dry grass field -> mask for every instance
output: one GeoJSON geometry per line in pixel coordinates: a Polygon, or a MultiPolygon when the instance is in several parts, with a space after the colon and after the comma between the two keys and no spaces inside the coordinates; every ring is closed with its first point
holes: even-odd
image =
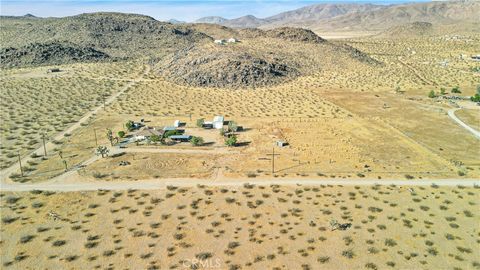
{"type": "Polygon", "coordinates": [[[473,128],[477,130],[480,130],[480,114],[477,110],[469,109],[463,109],[461,110],[455,112],[455,113],[462,121],[466,123],[473,128]]]}
{"type": "Polygon", "coordinates": [[[169,187],[165,190],[149,191],[138,190],[61,193],[36,191],[19,193],[1,193],[2,215],[1,237],[0,241],[2,269],[54,268],[77,269],[139,269],[389,269],[476,269],[480,268],[478,220],[478,203],[480,199],[479,188],[454,187],[342,186],[259,186],[247,185],[236,187],[212,187],[200,185],[193,187],[169,187]],[[331,221],[352,224],[347,230],[332,230],[331,221]]]}
{"type": "Polygon", "coordinates": [[[381,70],[381,80],[376,76],[365,76],[363,86],[357,83],[356,88],[373,91],[385,88],[392,90],[398,88],[402,91],[406,91],[410,94],[418,94],[425,95],[432,89],[438,92],[445,87],[447,94],[452,87],[459,86],[464,90],[464,94],[473,94],[476,87],[480,81],[478,72],[475,72],[471,69],[479,65],[469,59],[470,55],[474,55],[480,48],[480,39],[479,35],[461,36],[457,39],[452,39],[452,35],[443,37],[391,39],[377,38],[369,38],[350,40],[349,44],[367,53],[374,58],[386,63],[386,68],[381,70]]]}
{"type": "MultiPolygon", "coordinates": [[[[47,140],[73,123],[94,107],[101,105],[103,101],[103,96],[108,97],[117,91],[125,84],[124,80],[137,76],[142,71],[142,66],[135,62],[122,63],[100,64],[80,64],[61,66],[61,72],[55,73],[47,73],[48,67],[16,69],[6,69],[1,71],[0,86],[2,90],[1,107],[1,160],[0,164],[1,168],[7,167],[17,160],[18,151],[22,156],[41,146],[43,133],[47,140]]],[[[27,170],[35,170],[36,164],[28,164],[27,170]]]]}

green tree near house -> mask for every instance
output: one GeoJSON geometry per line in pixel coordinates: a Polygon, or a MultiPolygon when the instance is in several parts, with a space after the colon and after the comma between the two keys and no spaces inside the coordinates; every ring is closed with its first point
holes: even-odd
{"type": "Polygon", "coordinates": [[[150,136],[150,141],[156,143],[156,142],[160,142],[163,138],[157,135],[154,135],[150,136]]]}
{"type": "Polygon", "coordinates": [[[190,143],[194,146],[200,146],[204,144],[204,139],[201,137],[194,136],[190,139],[190,143]]]}
{"type": "Polygon", "coordinates": [[[441,88],[440,91],[440,95],[442,95],[442,96],[446,94],[446,92],[445,88],[441,88]]]}
{"type": "Polygon", "coordinates": [[[225,142],[225,146],[226,145],[230,147],[236,146],[237,142],[237,136],[235,135],[230,136],[225,142]]]}
{"type": "Polygon", "coordinates": [[[238,128],[238,126],[236,122],[232,121],[231,121],[228,123],[228,127],[229,131],[233,132],[237,132],[238,128]]]}
{"type": "Polygon", "coordinates": [[[223,128],[219,129],[219,133],[221,136],[225,136],[226,132],[224,128],[222,127],[223,128]]]}
{"type": "Polygon", "coordinates": [[[112,147],[114,144],[114,140],[113,131],[111,129],[107,129],[106,132],[107,139],[108,139],[112,147]]]}
{"type": "Polygon", "coordinates": [[[480,102],[480,85],[477,85],[477,87],[476,92],[474,96],[470,97],[471,101],[476,102],[480,102]]]}
{"type": "Polygon", "coordinates": [[[134,129],[134,122],[130,120],[125,124],[126,129],[129,131],[133,131],[134,129]]]}
{"type": "Polygon", "coordinates": [[[171,136],[176,135],[180,135],[182,134],[181,131],[177,130],[168,130],[170,131],[166,131],[164,134],[164,138],[169,138],[171,136]]]}
{"type": "Polygon", "coordinates": [[[126,134],[124,131],[120,131],[117,133],[118,137],[123,138],[124,138],[126,134]]]}
{"type": "Polygon", "coordinates": [[[435,90],[431,90],[428,95],[429,98],[435,98],[436,96],[435,92],[433,91],[435,90]]]}
{"type": "Polygon", "coordinates": [[[470,100],[473,102],[480,102],[480,87],[477,87],[477,93],[475,93],[475,95],[470,97],[470,100]]]}
{"type": "Polygon", "coordinates": [[[457,86],[455,87],[453,87],[451,91],[453,93],[462,93],[459,87],[457,86]]]}
{"type": "Polygon", "coordinates": [[[196,124],[197,127],[202,127],[205,121],[204,118],[199,118],[201,119],[197,119],[196,124]]]}

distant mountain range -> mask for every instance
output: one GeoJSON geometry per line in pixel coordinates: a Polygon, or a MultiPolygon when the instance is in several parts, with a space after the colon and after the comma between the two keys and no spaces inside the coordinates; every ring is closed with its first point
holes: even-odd
{"type": "Polygon", "coordinates": [[[419,21],[437,24],[452,24],[466,21],[475,23],[479,21],[480,15],[480,1],[465,1],[448,1],[387,5],[363,4],[322,4],[312,5],[289,11],[265,18],[258,18],[252,15],[245,16],[233,19],[227,19],[215,16],[201,18],[195,23],[208,23],[221,25],[234,28],[273,28],[281,26],[289,26],[309,28],[315,31],[340,31],[361,30],[378,31],[401,25],[419,21]]]}

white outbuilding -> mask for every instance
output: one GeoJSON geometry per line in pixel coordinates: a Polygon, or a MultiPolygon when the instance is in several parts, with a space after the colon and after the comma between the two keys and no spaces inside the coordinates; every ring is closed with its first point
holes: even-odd
{"type": "Polygon", "coordinates": [[[224,124],[224,117],[222,116],[215,116],[212,123],[214,128],[217,129],[222,129],[224,124]]]}
{"type": "Polygon", "coordinates": [[[238,40],[232,37],[233,38],[228,39],[227,42],[230,43],[234,43],[238,42],[238,40]]]}
{"type": "Polygon", "coordinates": [[[221,45],[225,44],[226,41],[223,39],[219,39],[221,40],[214,40],[214,43],[217,44],[221,45]]]}

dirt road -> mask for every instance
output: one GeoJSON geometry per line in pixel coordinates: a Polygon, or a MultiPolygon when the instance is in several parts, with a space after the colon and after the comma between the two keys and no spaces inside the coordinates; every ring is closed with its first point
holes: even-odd
{"type": "Polygon", "coordinates": [[[456,122],[465,129],[471,133],[477,138],[480,139],[480,132],[469,126],[458,118],[455,114],[455,111],[462,109],[460,108],[453,108],[448,111],[448,116],[456,122]]]}
{"type": "Polygon", "coordinates": [[[136,181],[106,181],[74,182],[76,183],[57,181],[51,181],[43,183],[33,184],[1,184],[0,191],[11,191],[16,192],[38,190],[43,190],[67,192],[82,191],[89,191],[102,189],[109,190],[126,190],[130,189],[147,190],[159,190],[164,189],[168,186],[193,187],[199,184],[208,186],[225,187],[237,187],[242,186],[247,183],[258,185],[307,185],[311,186],[328,185],[357,185],[361,186],[378,184],[385,185],[408,186],[429,186],[434,184],[440,186],[480,186],[480,179],[461,179],[413,180],[398,180],[358,179],[347,179],[343,180],[335,179],[270,179],[253,179],[249,178],[235,179],[223,179],[219,180],[184,178],[178,178],[174,179],[160,179],[136,181]]]}
{"type": "MultiPolygon", "coordinates": [[[[65,134],[71,133],[80,127],[84,123],[88,121],[90,117],[102,110],[104,105],[102,104],[87,113],[80,119],[75,123],[69,127],[65,130],[59,133],[50,140],[52,141],[59,141],[63,139],[65,134]]],[[[137,79],[133,80],[128,83],[122,88],[117,92],[105,100],[105,105],[109,105],[114,101],[128,89],[134,85],[143,78],[143,76],[150,72],[150,68],[147,64],[144,71],[137,79]]],[[[0,177],[1,181],[4,181],[12,174],[20,171],[20,167],[17,162],[9,167],[0,171],[0,177]]],[[[44,150],[43,145],[31,152],[26,156],[21,159],[22,164],[27,164],[28,160],[29,161],[33,159],[29,156],[34,153],[40,156],[44,155],[44,150]]],[[[51,142],[45,143],[46,152],[52,151],[56,146],[51,142]]]]}

